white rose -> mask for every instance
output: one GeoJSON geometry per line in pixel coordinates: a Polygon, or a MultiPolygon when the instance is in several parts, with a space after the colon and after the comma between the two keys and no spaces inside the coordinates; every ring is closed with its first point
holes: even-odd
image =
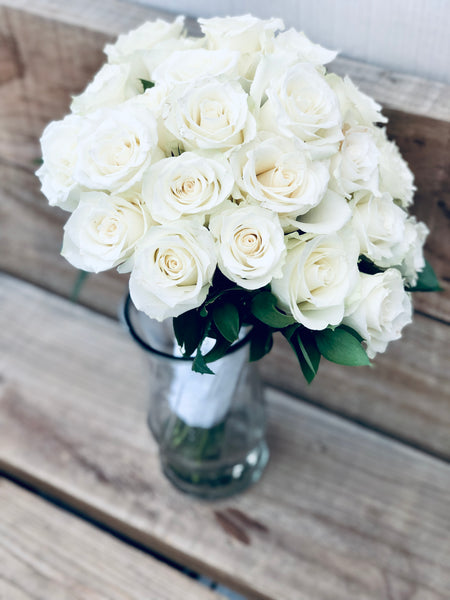
{"type": "Polygon", "coordinates": [[[345,133],[344,140],[338,153],[335,154],[332,159],[331,169],[334,179],[332,183],[333,188],[342,193],[348,197],[354,192],[361,189],[368,190],[377,195],[378,191],[378,172],[379,152],[369,128],[360,126],[349,128],[345,133]]]}
{"type": "Polygon", "coordinates": [[[345,226],[352,216],[351,210],[345,197],[337,193],[330,189],[328,189],[319,204],[306,213],[295,218],[280,216],[280,220],[286,234],[299,230],[307,233],[324,234],[335,233],[345,226]]]}
{"type": "Polygon", "coordinates": [[[240,148],[231,155],[230,159],[237,183],[244,195],[248,194],[255,199],[264,207],[280,214],[301,215],[319,204],[326,191],[329,179],[328,163],[319,161],[312,161],[297,140],[278,137],[272,137],[265,139],[259,139],[240,148]]]}
{"type": "Polygon", "coordinates": [[[281,54],[290,64],[293,62],[307,62],[317,66],[326,64],[334,60],[337,55],[336,51],[329,50],[311,41],[303,32],[299,32],[292,28],[284,32],[278,34],[273,43],[273,50],[274,54],[281,54]]]}
{"type": "Polygon", "coordinates": [[[273,39],[275,31],[284,29],[284,24],[282,20],[273,18],[266,20],[259,19],[248,14],[244,15],[232,17],[203,18],[198,19],[201,29],[207,40],[208,48],[213,49],[218,49],[225,48],[231,50],[236,50],[242,53],[251,53],[260,51],[265,49],[267,42],[273,39]]]}
{"type": "Polygon", "coordinates": [[[78,135],[81,128],[82,119],[74,115],[68,115],[61,121],[51,122],[45,129],[40,139],[43,163],[36,173],[41,182],[43,194],[47,197],[49,204],[53,206],[58,206],[64,210],[73,211],[78,204],[79,196],[79,186],[74,177],[75,166],[78,158],[78,135]]]}
{"type": "Polygon", "coordinates": [[[81,94],[73,97],[71,108],[72,112],[78,114],[86,114],[101,108],[117,105],[132,97],[140,92],[137,79],[134,86],[129,80],[130,70],[129,65],[125,64],[115,65],[105,64],[95,76],[93,80],[81,94]]]}
{"type": "Polygon", "coordinates": [[[377,145],[380,153],[379,162],[380,190],[385,191],[390,193],[394,199],[399,200],[402,206],[406,207],[412,204],[414,193],[416,189],[414,182],[414,176],[405,160],[403,159],[395,142],[387,140],[385,129],[377,130],[377,145]]]}
{"type": "Polygon", "coordinates": [[[358,245],[351,232],[347,230],[339,234],[321,235],[313,236],[309,234],[300,235],[296,233],[290,235],[287,242],[287,254],[282,278],[272,280],[272,290],[279,300],[280,307],[291,314],[299,323],[312,330],[324,330],[327,326],[340,324],[344,316],[346,298],[353,288],[357,280],[358,273],[357,269],[358,245]]]}
{"type": "Polygon", "coordinates": [[[418,274],[425,266],[425,261],[423,253],[423,247],[429,231],[428,227],[424,223],[416,221],[415,217],[411,217],[406,220],[404,238],[405,239],[406,251],[402,261],[399,267],[402,274],[409,286],[414,286],[417,282],[418,278],[418,274]]]}
{"type": "Polygon", "coordinates": [[[206,38],[208,48],[213,50],[226,49],[241,52],[240,73],[243,77],[249,78],[253,76],[254,70],[263,52],[270,49],[273,42],[275,31],[284,29],[284,22],[279,19],[262,20],[248,14],[240,16],[221,18],[197,19],[206,38]]]}
{"type": "Polygon", "coordinates": [[[350,203],[352,211],[352,225],[360,243],[360,252],[379,266],[383,267],[399,265],[402,261],[406,251],[405,228],[407,214],[402,208],[396,205],[389,194],[384,193],[380,196],[375,196],[367,191],[356,192],[350,203]]]}
{"type": "Polygon", "coordinates": [[[247,95],[239,84],[235,82],[224,82],[214,79],[210,79],[197,84],[193,84],[181,90],[177,89],[168,97],[168,110],[164,120],[165,125],[169,131],[181,141],[186,149],[206,148],[226,150],[253,139],[256,133],[256,123],[248,108],[247,95]]]}
{"type": "Polygon", "coordinates": [[[68,220],[64,228],[64,240],[61,254],[73,265],[79,269],[96,273],[121,265],[123,271],[130,269],[130,264],[126,265],[122,264],[129,260],[133,254],[136,244],[145,233],[149,225],[149,217],[137,194],[131,194],[122,197],[94,191],[82,193],[79,204],[68,220]]]}
{"type": "Polygon", "coordinates": [[[410,294],[404,292],[402,276],[397,269],[389,269],[384,272],[372,275],[360,273],[359,278],[359,283],[351,297],[349,303],[348,313],[343,322],[359,333],[367,343],[367,352],[370,358],[374,357],[377,352],[384,352],[389,342],[400,338],[403,327],[412,321],[412,306],[410,294]]]}
{"type": "Polygon", "coordinates": [[[326,76],[327,83],[332,87],[338,98],[344,124],[352,126],[359,125],[366,126],[370,126],[375,123],[387,122],[387,118],[380,113],[382,107],[372,98],[359,90],[348,76],[343,78],[333,73],[331,73],[326,76]]]}
{"type": "Polygon", "coordinates": [[[152,74],[152,80],[157,83],[161,83],[169,86],[214,77],[225,77],[228,79],[237,79],[239,76],[237,67],[240,54],[236,51],[232,51],[224,49],[215,51],[202,48],[182,51],[175,51],[165,60],[156,67],[152,74]]]}
{"type": "Polygon", "coordinates": [[[309,150],[313,158],[326,158],[337,152],[339,142],[342,138],[341,125],[341,117],[337,97],[325,80],[311,64],[301,63],[289,68],[283,77],[277,79],[268,85],[266,90],[267,100],[260,109],[259,118],[259,125],[260,129],[272,131],[287,137],[296,136],[305,143],[305,147],[309,150]]]}
{"type": "Polygon", "coordinates": [[[194,222],[185,219],[174,224],[153,226],[136,250],[134,267],[130,279],[130,293],[136,308],[143,311],[149,316],[160,321],[170,317],[175,317],[202,304],[207,295],[216,266],[216,254],[213,238],[207,229],[194,222]]]}
{"type": "Polygon", "coordinates": [[[173,40],[181,36],[183,32],[184,22],[184,17],[180,16],[170,23],[160,19],[152,22],[147,22],[135,29],[127,33],[119,35],[117,41],[113,44],[107,44],[104,50],[110,63],[119,63],[127,60],[134,52],[142,50],[149,50],[161,42],[168,40],[173,40]]]}
{"type": "Polygon", "coordinates": [[[281,269],[286,251],[284,240],[284,234],[276,214],[263,208],[256,206],[232,205],[211,218],[210,229],[217,243],[219,267],[223,274],[232,281],[247,289],[255,289],[265,286],[275,277],[281,276],[281,269]]]}
{"type": "Polygon", "coordinates": [[[137,105],[132,100],[116,108],[102,109],[93,113],[86,118],[85,125],[80,135],[78,159],[75,169],[75,179],[82,185],[88,188],[108,191],[119,193],[129,189],[142,179],[143,173],[152,162],[163,157],[163,153],[158,146],[157,127],[156,120],[150,112],[141,106],[137,105]]]}
{"type": "Polygon", "coordinates": [[[138,95],[127,102],[131,104],[139,105],[150,111],[155,118],[157,123],[158,141],[158,145],[167,157],[179,154],[182,149],[182,145],[178,139],[164,126],[163,113],[169,91],[168,87],[164,84],[157,84],[153,87],[146,89],[144,93],[138,95]]]}
{"type": "Polygon", "coordinates": [[[181,155],[164,159],[151,166],[143,181],[143,196],[154,219],[162,224],[187,216],[199,215],[203,224],[206,216],[229,197],[234,184],[234,180],[228,163],[220,153],[198,153],[186,152],[181,155]]]}

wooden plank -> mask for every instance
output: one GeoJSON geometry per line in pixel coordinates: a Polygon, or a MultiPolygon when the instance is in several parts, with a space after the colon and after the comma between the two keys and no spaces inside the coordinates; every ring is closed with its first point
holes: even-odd
{"type": "MultiPolygon", "coordinates": [[[[79,0],[69,3],[46,0],[11,2],[0,1],[0,39],[9,41],[0,45],[0,203],[0,219],[3,225],[0,240],[0,268],[10,273],[65,296],[70,296],[77,276],[76,271],[59,256],[65,213],[48,207],[44,197],[40,195],[32,161],[39,155],[37,140],[47,120],[62,116],[68,109],[70,94],[81,90],[104,59],[101,49],[110,36],[105,31],[118,32],[122,26],[127,29],[144,18],[144,7],[129,7],[120,18],[124,2],[109,0],[100,4],[79,0]]],[[[393,349],[400,348],[405,365],[396,361],[397,371],[382,357],[377,359],[377,374],[380,381],[397,381],[395,386],[381,386],[375,406],[363,392],[364,378],[330,365],[321,371],[319,381],[306,390],[290,351],[283,346],[268,358],[272,365],[267,371],[269,382],[281,386],[276,364],[290,365],[290,376],[283,380],[283,386],[368,423],[372,423],[427,446],[437,452],[448,453],[449,445],[444,431],[450,408],[442,392],[439,371],[446,373],[444,358],[435,359],[437,383],[432,383],[426,370],[427,356],[419,349],[423,361],[417,370],[417,337],[407,331],[406,338],[393,349]],[[411,386],[419,375],[425,377],[426,385],[411,386]]],[[[450,123],[394,111],[390,113],[390,128],[415,172],[419,191],[415,211],[432,229],[426,250],[447,290],[440,294],[416,295],[416,306],[422,312],[444,321],[450,322],[450,290],[449,171],[445,162],[449,153],[450,123]]],[[[127,285],[126,278],[112,271],[87,278],[79,301],[114,317],[127,285]]],[[[433,344],[433,356],[448,357],[448,336],[440,326],[421,320],[417,332],[425,331],[428,344],[433,344]]],[[[429,102],[414,88],[414,98],[422,98],[423,105],[434,114],[429,102]]],[[[403,89],[399,83],[398,93],[409,111],[403,89]]],[[[438,105],[444,106],[440,92],[433,92],[438,105]]],[[[421,90],[434,90],[424,81],[421,90]]]]}
{"type": "Polygon", "coordinates": [[[446,600],[450,593],[450,467],[444,463],[275,392],[268,393],[270,411],[269,440],[272,456],[265,476],[257,486],[238,497],[214,503],[198,502],[175,491],[159,473],[156,448],[146,429],[145,416],[148,393],[145,358],[115,322],[27,284],[3,276],[0,287],[0,467],[23,478],[133,538],[198,571],[207,574],[253,598],[285,600],[381,600],[413,597],[422,600],[446,600]]]}
{"type": "MultiPolygon", "coordinates": [[[[68,111],[71,94],[81,91],[104,60],[102,48],[112,35],[123,29],[128,29],[144,19],[158,16],[151,9],[132,5],[115,0],[100,4],[79,0],[69,3],[61,3],[51,0],[8,2],[0,0],[0,124],[0,190],[2,218],[7,225],[7,235],[0,238],[0,267],[12,273],[66,295],[70,294],[76,274],[67,265],[63,266],[58,254],[61,242],[63,214],[46,206],[46,202],[39,192],[39,184],[33,176],[33,160],[39,157],[40,151],[37,140],[47,121],[61,117],[68,111]]],[[[420,310],[450,322],[450,227],[449,173],[446,162],[450,149],[450,123],[428,118],[439,114],[432,106],[446,107],[444,98],[450,98],[450,88],[443,90],[426,81],[414,79],[414,85],[404,84],[404,77],[390,74],[380,78],[377,69],[370,77],[371,66],[353,66],[344,60],[345,68],[382,101],[384,86],[394,98],[397,94],[404,112],[388,111],[391,121],[389,129],[398,142],[416,175],[419,190],[415,212],[429,224],[432,230],[427,247],[428,254],[447,288],[447,293],[418,299],[420,310]],[[419,112],[414,102],[419,103],[427,117],[407,113],[419,112]]],[[[108,274],[97,278],[99,290],[97,295],[91,283],[81,300],[112,314],[126,284],[120,279],[108,274]]],[[[440,116],[450,119],[450,111],[440,116]]]]}
{"type": "Polygon", "coordinates": [[[278,335],[272,352],[260,362],[260,370],[265,381],[285,391],[334,410],[353,419],[376,427],[393,435],[443,457],[450,458],[450,375],[448,367],[450,363],[450,327],[416,314],[414,323],[405,329],[403,339],[392,343],[386,353],[376,357],[373,367],[348,368],[322,360],[318,375],[310,386],[301,377],[296,357],[284,339],[278,335]]]}
{"type": "Polygon", "coordinates": [[[189,577],[148,555],[124,543],[78,518],[58,508],[39,497],[2,478],[0,482],[0,599],[5,600],[29,600],[39,598],[54,600],[90,599],[95,600],[141,600],[146,597],[168,600],[179,598],[194,600],[219,600],[219,596],[189,577]]]}

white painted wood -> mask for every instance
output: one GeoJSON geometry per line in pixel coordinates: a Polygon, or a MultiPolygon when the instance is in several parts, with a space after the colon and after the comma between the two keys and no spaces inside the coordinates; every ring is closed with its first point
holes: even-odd
{"type": "Polygon", "coordinates": [[[292,26],[302,30],[315,41],[331,48],[339,49],[343,55],[388,69],[450,83],[450,2],[446,0],[373,0],[282,0],[274,4],[272,0],[214,0],[206,3],[202,0],[139,0],[141,3],[188,15],[209,17],[250,13],[263,18],[282,17],[288,27],[292,26]]]}

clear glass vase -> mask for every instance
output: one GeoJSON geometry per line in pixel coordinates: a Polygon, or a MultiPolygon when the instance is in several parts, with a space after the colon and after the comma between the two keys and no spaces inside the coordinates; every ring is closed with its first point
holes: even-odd
{"type": "MultiPolygon", "coordinates": [[[[128,296],[124,308],[124,318],[132,336],[147,353],[151,377],[148,425],[158,444],[162,469],[169,480],[182,491],[203,498],[221,498],[243,490],[259,479],[267,463],[269,454],[265,438],[265,404],[259,374],[254,364],[248,362],[248,339],[244,330],[238,341],[233,345],[225,356],[209,365],[215,375],[196,373],[192,371],[192,359],[181,356],[175,339],[171,319],[159,323],[136,309],[128,296]]],[[[212,341],[207,339],[205,353],[212,341]]]]}

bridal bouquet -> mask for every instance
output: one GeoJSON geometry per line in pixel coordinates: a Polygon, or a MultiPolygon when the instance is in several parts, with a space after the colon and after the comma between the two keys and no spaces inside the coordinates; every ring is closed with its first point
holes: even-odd
{"type": "Polygon", "coordinates": [[[174,330],[184,355],[193,357],[193,370],[211,374],[210,364],[227,353],[243,326],[250,328],[250,360],[258,359],[271,350],[273,332],[280,331],[290,342],[308,382],[316,375],[321,356],[340,364],[365,365],[392,340],[399,338],[403,327],[412,320],[411,291],[438,289],[436,278],[422,256],[427,227],[408,214],[415,188],[412,174],[394,142],[388,139],[379,105],[349,80],[328,72],[324,66],[337,56],[293,29],[286,30],[279,19],[260,20],[248,15],[229,18],[198,19],[204,37],[187,37],[181,16],[171,23],[159,20],[143,24],[104,49],[108,60],[82,94],[73,98],[70,115],[47,126],[41,139],[43,162],[37,173],[48,202],[72,213],[64,228],[63,257],[80,270],[95,272],[117,267],[120,272],[130,272],[130,293],[135,306],[156,320],[173,318],[174,330]],[[206,337],[216,340],[211,350],[203,351],[206,337]]]}

